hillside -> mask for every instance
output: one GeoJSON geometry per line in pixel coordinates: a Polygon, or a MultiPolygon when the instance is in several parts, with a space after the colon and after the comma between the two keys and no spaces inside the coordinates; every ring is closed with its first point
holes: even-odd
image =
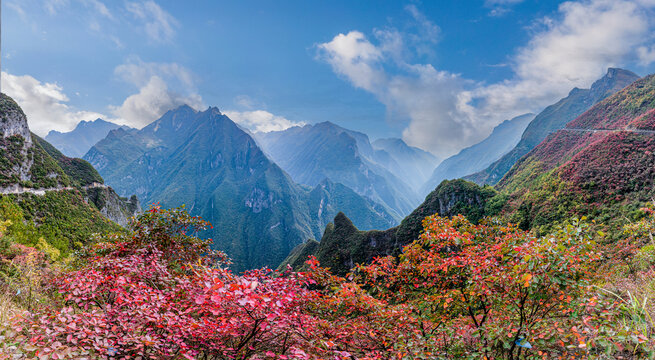
{"type": "Polygon", "coordinates": [[[637,80],[639,76],[627,70],[610,68],[605,76],[593,83],[590,89],[584,89],[574,88],[567,96],[556,103],[547,107],[532,120],[525,130],[519,143],[508,153],[485,169],[466,177],[466,178],[479,184],[497,184],[502,178],[518,160],[538,145],[550,134],[565,127],[567,123],[573,120],[594,105],[637,80]]]}
{"type": "MultiPolygon", "coordinates": [[[[413,171],[399,176],[395,175],[391,169],[398,174],[402,174],[403,168],[392,155],[384,150],[375,150],[365,134],[345,129],[329,122],[293,128],[282,131],[255,134],[266,153],[298,183],[314,186],[325,178],[346,185],[361,195],[365,196],[389,209],[398,220],[410,212],[420,201],[412,187],[401,179],[416,178],[413,171]]],[[[417,151],[412,151],[414,160],[403,165],[415,169],[417,151]]],[[[411,155],[399,155],[397,151],[393,152],[400,159],[411,155]]],[[[430,168],[430,161],[424,165],[430,168]]]]}
{"type": "Polygon", "coordinates": [[[349,213],[359,226],[368,228],[393,226],[397,222],[386,210],[343,186],[318,180],[314,187],[304,187],[297,184],[279,167],[267,158],[257,145],[255,140],[215,107],[198,113],[186,105],[167,113],[157,120],[139,131],[119,129],[112,131],[85,155],[110,185],[123,195],[134,193],[147,204],[156,202],[167,208],[185,205],[191,214],[201,216],[213,224],[214,228],[201,235],[214,239],[214,248],[225,251],[234,261],[234,269],[239,271],[266,266],[277,266],[295,246],[309,239],[318,237],[323,226],[339,211],[349,213]]]}
{"type": "Polygon", "coordinates": [[[535,118],[535,114],[525,114],[503,122],[494,128],[492,132],[489,136],[479,143],[464,149],[457,154],[446,159],[436,168],[429,179],[424,184],[422,188],[422,193],[428,193],[438,186],[443,180],[460,178],[484,169],[510,151],[518,144],[525,129],[531,121],[535,118]]]}
{"type": "Polygon", "coordinates": [[[101,119],[97,119],[93,121],[80,121],[72,131],[66,132],[61,132],[53,130],[46,135],[45,140],[46,140],[65,155],[74,158],[80,158],[85,155],[88,150],[95,144],[106,136],[110,131],[122,127],[118,125],[101,119]]]}
{"type": "Polygon", "coordinates": [[[2,135],[0,147],[0,180],[2,184],[0,191],[0,212],[4,218],[11,221],[7,231],[17,242],[27,245],[35,245],[43,238],[48,239],[49,244],[65,255],[89,241],[93,233],[111,230],[121,230],[118,224],[126,225],[127,219],[140,211],[136,197],[129,201],[119,198],[113,190],[102,185],[103,181],[95,169],[86,161],[67,157],[57,150],[49,143],[30,132],[25,114],[11,98],[2,94],[0,100],[0,131],[2,135]]]}
{"type": "Polygon", "coordinates": [[[655,197],[655,155],[655,76],[651,75],[640,80],[596,105],[562,129],[552,134],[518,163],[497,186],[498,190],[510,196],[509,209],[518,209],[518,215],[524,227],[549,229],[550,225],[573,215],[588,215],[600,222],[611,224],[623,221],[616,216],[621,213],[631,216],[638,208],[655,197]]]}

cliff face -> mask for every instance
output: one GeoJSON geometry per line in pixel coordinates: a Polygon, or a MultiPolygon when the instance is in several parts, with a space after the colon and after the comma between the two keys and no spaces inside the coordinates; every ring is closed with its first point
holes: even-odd
{"type": "Polygon", "coordinates": [[[0,94],[0,190],[19,188],[48,188],[68,186],[70,181],[52,159],[47,156],[42,148],[34,145],[33,139],[29,129],[26,117],[22,110],[14,100],[4,94],[0,94]]]}
{"type": "Polygon", "coordinates": [[[24,149],[27,150],[32,144],[31,134],[28,126],[26,117],[22,110],[14,100],[5,94],[0,94],[0,131],[5,139],[12,136],[21,136],[24,140],[24,149]]]}
{"type": "Polygon", "coordinates": [[[104,186],[86,189],[86,198],[87,202],[92,203],[100,212],[103,216],[124,227],[127,226],[130,218],[135,216],[142,212],[140,203],[135,195],[131,196],[129,199],[120,197],[112,188],[104,186]]]}
{"type": "Polygon", "coordinates": [[[0,122],[0,130],[2,137],[3,148],[7,149],[7,155],[13,159],[11,166],[8,170],[7,176],[20,181],[26,181],[30,180],[30,170],[34,161],[28,156],[29,150],[32,146],[32,140],[25,115],[20,107],[8,96],[0,94],[0,110],[2,114],[0,122]]]}

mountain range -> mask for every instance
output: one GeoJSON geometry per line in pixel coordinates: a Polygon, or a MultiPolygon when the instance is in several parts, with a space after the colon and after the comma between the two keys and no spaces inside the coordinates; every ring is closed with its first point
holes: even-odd
{"type": "MultiPolygon", "coordinates": [[[[396,227],[381,231],[360,231],[344,214],[339,214],[326,229],[320,242],[309,242],[295,248],[283,263],[302,269],[307,256],[312,255],[337,274],[344,275],[357,263],[369,263],[375,256],[399,254],[403,245],[419,236],[421,231],[420,220],[435,213],[445,216],[461,214],[474,222],[489,216],[519,225],[522,229],[532,230],[538,234],[547,234],[570,219],[585,216],[600,230],[609,230],[613,234],[622,234],[622,227],[626,222],[635,221],[643,214],[638,210],[655,197],[655,74],[638,80],[601,101],[560,129],[548,135],[545,139],[518,161],[496,186],[483,186],[461,179],[443,182],[427,196],[425,202],[396,227]]],[[[615,91],[612,86],[606,91],[615,91]]]]}
{"type": "Polygon", "coordinates": [[[166,208],[185,205],[191,214],[201,216],[213,224],[214,228],[202,236],[212,237],[216,249],[224,250],[233,260],[235,271],[268,266],[277,266],[295,246],[310,239],[319,237],[323,228],[338,211],[344,211],[362,228],[385,228],[397,224],[396,218],[382,206],[356,193],[347,187],[329,179],[319,178],[309,186],[296,184],[287,173],[267,157],[252,137],[215,107],[199,113],[186,105],[165,114],[159,119],[140,130],[128,129],[116,129],[90,149],[84,158],[90,162],[120,194],[136,194],[146,203],[157,202],[166,208]]]}
{"type": "Polygon", "coordinates": [[[112,130],[119,128],[121,126],[101,119],[97,119],[93,121],[81,121],[71,132],[60,132],[53,130],[46,135],[45,139],[60,151],[67,156],[75,158],[80,158],[94,145],[108,134],[112,130]]]}
{"type": "Polygon", "coordinates": [[[443,180],[450,179],[457,179],[484,169],[510,151],[518,144],[524,131],[530,122],[535,118],[535,114],[525,114],[503,122],[494,128],[491,134],[481,142],[462,150],[457,154],[446,159],[436,168],[429,179],[424,184],[422,188],[422,193],[428,193],[437,187],[443,180]]]}
{"type": "Polygon", "coordinates": [[[399,220],[414,209],[420,201],[417,191],[437,163],[437,159],[432,155],[419,149],[407,146],[401,139],[384,139],[371,144],[366,134],[345,129],[329,122],[295,127],[280,131],[256,134],[257,139],[267,154],[297,182],[312,186],[326,178],[343,184],[351,188],[359,194],[385,206],[399,220]]]}
{"type": "Polygon", "coordinates": [[[547,107],[532,120],[523,133],[519,142],[512,150],[483,170],[468,176],[465,178],[480,184],[497,184],[502,178],[518,160],[542,142],[549,134],[565,127],[565,125],[599,102],[636,81],[640,77],[629,70],[609,68],[605,76],[593,83],[590,89],[573,88],[567,96],[556,103],[547,107]]]}
{"type": "MultiPolygon", "coordinates": [[[[135,194],[146,203],[158,203],[164,207],[186,206],[190,214],[202,216],[216,226],[202,236],[214,238],[215,248],[225,251],[234,261],[235,271],[265,266],[276,267],[282,260],[295,266],[308,254],[314,254],[341,274],[358,262],[368,261],[374,256],[392,253],[417,236],[421,228],[420,219],[435,212],[445,215],[464,213],[474,221],[488,215],[500,215],[521,223],[523,228],[538,228],[576,212],[594,214],[575,197],[577,208],[561,205],[567,214],[559,214],[551,205],[573,198],[553,189],[555,185],[569,189],[571,194],[578,194],[599,186],[595,181],[583,191],[574,188],[568,174],[585,172],[581,170],[560,172],[558,167],[582,154],[591,159],[593,153],[584,149],[593,140],[599,147],[601,134],[622,136],[622,141],[635,136],[648,137],[648,116],[637,112],[641,120],[618,127],[609,114],[600,114],[598,108],[615,98],[612,108],[625,108],[632,98],[648,99],[648,94],[625,93],[621,89],[639,78],[634,73],[620,69],[611,69],[588,89],[573,89],[567,96],[536,115],[525,114],[499,124],[486,139],[441,162],[430,153],[407,145],[403,140],[394,138],[370,141],[367,135],[329,122],[293,127],[280,131],[252,134],[240,127],[214,107],[199,112],[185,105],[172,110],[141,130],[118,126],[101,120],[80,124],[72,133],[49,133],[67,143],[74,137],[82,137],[88,142],[101,138],[83,157],[98,171],[81,171],[90,183],[104,178],[121,196],[135,194]],[[481,183],[499,183],[494,187],[479,187],[464,180],[444,181],[463,177],[481,183]],[[596,117],[606,119],[603,125],[586,126],[596,117]],[[419,198],[423,193],[429,193],[421,205],[419,198]],[[617,102],[617,92],[625,98],[617,102]],[[572,140],[577,136],[588,140],[572,140]]],[[[85,166],[58,152],[43,140],[33,137],[41,149],[57,162],[63,174],[85,166]]],[[[54,180],[65,178],[50,171],[47,176],[34,174],[29,180],[61,187],[69,186],[54,180]]],[[[25,181],[26,173],[19,165],[17,173],[6,175],[10,182],[25,181]]],[[[648,153],[650,144],[632,139],[630,143],[648,153]]],[[[605,203],[586,194],[588,203],[605,203]]],[[[649,88],[650,82],[641,80],[637,88],[649,88]]],[[[612,176],[605,174],[597,181],[604,182],[612,176]]],[[[651,193],[640,191],[639,199],[651,193]]],[[[104,198],[87,195],[87,200],[104,198]]],[[[38,168],[48,169],[48,163],[38,168]]]]}

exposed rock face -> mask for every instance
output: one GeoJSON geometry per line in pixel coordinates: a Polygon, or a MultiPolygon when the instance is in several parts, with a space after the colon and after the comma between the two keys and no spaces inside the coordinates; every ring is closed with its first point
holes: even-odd
{"type": "Polygon", "coordinates": [[[28,127],[26,117],[21,108],[16,104],[14,100],[4,94],[0,94],[0,132],[2,135],[2,147],[5,151],[6,157],[10,158],[11,165],[6,169],[5,176],[22,181],[26,181],[30,180],[30,170],[34,160],[28,154],[29,150],[32,146],[32,141],[31,134],[28,127]]]}
{"type": "Polygon", "coordinates": [[[22,110],[14,100],[5,94],[0,94],[0,131],[5,139],[12,136],[17,135],[25,139],[24,148],[26,151],[32,144],[32,140],[30,130],[29,130],[26,117],[22,110]]]}
{"type": "Polygon", "coordinates": [[[420,201],[410,182],[418,188],[433,169],[437,160],[430,154],[408,146],[401,139],[388,139],[377,142],[378,149],[374,148],[365,134],[342,128],[330,122],[325,122],[317,124],[266,133],[256,133],[257,140],[270,158],[290,175],[296,182],[314,187],[325,179],[347,186],[360,195],[364,196],[386,207],[389,212],[393,214],[397,221],[410,212],[420,201]],[[426,174],[421,174],[420,170],[424,170],[426,174]]]}
{"type": "Polygon", "coordinates": [[[215,248],[226,252],[233,259],[233,270],[240,271],[267,266],[276,267],[297,245],[319,236],[327,219],[332,219],[339,210],[344,210],[359,227],[376,226],[386,228],[396,223],[388,221],[390,215],[365,198],[342,186],[324,187],[315,190],[295,184],[285,172],[266,157],[253,138],[215,107],[199,113],[186,105],[168,112],[159,119],[140,130],[115,129],[88,151],[85,158],[95,165],[106,181],[121,195],[135,194],[146,203],[158,202],[163,208],[187,205],[190,214],[203,217],[215,226],[199,235],[213,238],[215,248]]]}
{"type": "Polygon", "coordinates": [[[130,218],[137,215],[142,212],[141,206],[136,196],[134,195],[128,199],[119,197],[111,187],[94,187],[86,190],[87,194],[86,198],[87,202],[93,203],[105,217],[124,227],[128,224],[130,218]]]}

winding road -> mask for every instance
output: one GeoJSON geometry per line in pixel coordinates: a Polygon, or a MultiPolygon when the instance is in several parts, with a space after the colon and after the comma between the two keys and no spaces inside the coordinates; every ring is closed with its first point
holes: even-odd
{"type": "Polygon", "coordinates": [[[564,129],[559,129],[564,131],[581,132],[590,132],[594,133],[601,132],[629,132],[641,134],[648,134],[655,135],[655,130],[635,129],[626,128],[622,129],[593,129],[573,128],[562,128],[564,129]]]}
{"type": "MultiPolygon", "coordinates": [[[[14,185],[6,188],[0,188],[0,195],[21,194],[26,193],[30,193],[35,195],[42,196],[51,191],[61,191],[77,189],[74,187],[66,187],[44,188],[37,188],[39,189],[31,188],[26,188],[18,185],[14,185]]],[[[87,185],[82,187],[82,189],[87,190],[93,188],[101,188],[105,189],[109,187],[103,184],[97,183],[92,183],[91,185],[87,185]]]]}

